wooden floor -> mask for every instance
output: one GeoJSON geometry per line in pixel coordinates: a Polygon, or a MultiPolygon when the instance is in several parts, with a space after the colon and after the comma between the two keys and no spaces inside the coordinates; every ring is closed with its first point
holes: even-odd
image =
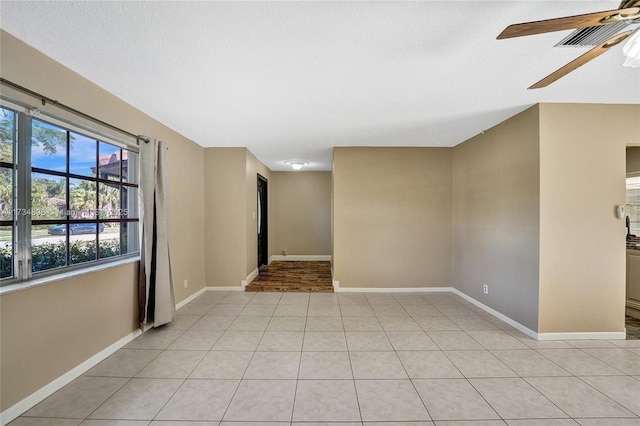
{"type": "Polygon", "coordinates": [[[246,287],[246,291],[266,291],[301,292],[333,292],[331,272],[331,263],[328,261],[273,261],[270,265],[260,267],[258,276],[246,287]]]}
{"type": "Polygon", "coordinates": [[[640,320],[626,315],[625,322],[626,328],[627,340],[640,340],[640,320]]]}

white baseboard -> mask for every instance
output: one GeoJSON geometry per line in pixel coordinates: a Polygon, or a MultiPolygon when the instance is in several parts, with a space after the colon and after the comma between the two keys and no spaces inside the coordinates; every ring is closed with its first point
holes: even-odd
{"type": "Polygon", "coordinates": [[[331,261],[331,255],[272,255],[269,259],[269,264],[273,261],[331,261]]]}
{"type": "Polygon", "coordinates": [[[530,329],[495,310],[489,307],[456,289],[452,287],[430,287],[408,288],[353,288],[355,287],[339,288],[339,281],[334,281],[334,288],[334,292],[395,292],[413,293],[448,292],[453,293],[461,297],[490,314],[496,317],[532,338],[538,339],[538,333],[530,329]],[[336,289],[335,283],[338,283],[338,287],[336,289]]]}
{"type": "MultiPolygon", "coordinates": [[[[537,333],[514,320],[489,307],[460,291],[451,287],[386,288],[374,288],[340,287],[339,281],[334,280],[333,284],[335,292],[368,292],[379,293],[383,292],[410,293],[450,292],[459,296],[501,320],[534,339],[539,340],[623,340],[627,337],[625,332],[571,332],[549,333],[537,333]]],[[[61,388],[77,378],[140,335],[142,331],[138,329],[114,343],[32,394],[0,413],[0,426],[4,426],[61,388]]],[[[237,286],[205,287],[176,305],[177,309],[185,305],[206,291],[243,291],[246,285],[237,286]]],[[[257,275],[257,269],[248,276],[246,281],[251,282],[257,275]]]]}
{"type": "Polygon", "coordinates": [[[620,332],[570,332],[548,333],[537,333],[537,339],[542,341],[557,340],[626,340],[626,331],[620,332]]]}
{"type": "Polygon", "coordinates": [[[240,286],[209,286],[204,288],[207,291],[245,291],[244,287],[240,286]]]}
{"type": "Polygon", "coordinates": [[[255,277],[257,277],[259,273],[259,271],[256,267],[246,278],[246,279],[241,281],[241,285],[243,289],[255,279],[255,277]]]}
{"type": "Polygon", "coordinates": [[[339,292],[360,292],[383,293],[388,293],[392,292],[397,293],[418,293],[441,292],[452,292],[453,289],[450,287],[416,287],[394,288],[375,288],[353,287],[339,287],[339,281],[334,281],[334,291],[339,292]]]}
{"type": "Polygon", "coordinates": [[[181,308],[187,304],[195,299],[206,291],[206,288],[203,288],[193,294],[182,301],[176,304],[176,310],[180,309],[181,308]]]}
{"type": "Polygon", "coordinates": [[[69,371],[22,400],[0,413],[0,425],[4,426],[60,389],[71,382],[133,340],[141,334],[141,331],[138,329],[109,346],[69,371]]]}
{"type": "Polygon", "coordinates": [[[334,292],[363,292],[382,293],[380,292],[411,293],[448,292],[458,295],[486,312],[508,324],[531,338],[538,340],[625,340],[627,335],[624,331],[620,332],[577,332],[555,333],[539,333],[527,327],[458,290],[452,287],[431,287],[409,288],[369,288],[347,287],[340,287],[339,281],[333,280],[334,292]]]}
{"type": "Polygon", "coordinates": [[[534,339],[539,340],[538,333],[534,331],[514,320],[482,303],[460,291],[452,287],[452,292],[457,295],[470,302],[476,306],[513,327],[518,330],[530,337],[534,339]]]}
{"type": "Polygon", "coordinates": [[[624,331],[620,332],[569,332],[547,333],[540,333],[532,330],[501,313],[489,307],[460,291],[454,288],[453,292],[468,301],[515,328],[533,339],[542,341],[559,340],[622,340],[626,339],[626,334],[624,331]]]}

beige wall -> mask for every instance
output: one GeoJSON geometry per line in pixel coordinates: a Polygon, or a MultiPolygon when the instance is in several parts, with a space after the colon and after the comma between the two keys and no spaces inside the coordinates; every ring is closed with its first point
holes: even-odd
{"type": "Polygon", "coordinates": [[[537,330],[538,309],[539,207],[539,163],[538,107],[532,107],[487,131],[455,147],[453,153],[453,287],[515,320],[533,330],[537,330]],[[482,294],[482,284],[489,285],[489,295],[482,294]]]}
{"type": "Polygon", "coordinates": [[[335,148],[333,182],[333,234],[334,276],[342,287],[374,287],[453,286],[531,329],[541,333],[566,332],[620,332],[624,326],[624,223],[613,215],[615,206],[624,202],[625,146],[638,144],[640,133],[640,106],[543,104],[521,113],[451,150],[427,148],[335,148]],[[441,269],[442,265],[452,266],[453,278],[441,269]],[[482,284],[489,284],[489,295],[482,295],[482,284]],[[601,117],[613,117],[603,127],[601,117]]]}
{"type": "Polygon", "coordinates": [[[332,172],[272,172],[270,184],[271,196],[270,200],[274,213],[272,217],[272,232],[270,236],[270,244],[273,255],[283,255],[283,250],[287,250],[288,255],[331,255],[331,226],[332,172]]]}
{"type": "MultiPolygon", "coordinates": [[[[3,410],[45,385],[53,379],[136,329],[137,314],[131,307],[136,299],[132,288],[137,279],[132,266],[96,273],[91,273],[40,287],[2,296],[2,393],[0,406],[3,410]],[[42,306],[44,301],[55,301],[56,310],[42,309],[42,316],[34,309],[14,310],[14,306],[42,306]],[[13,361],[21,357],[38,362],[21,363],[13,361]],[[11,377],[25,377],[18,385],[11,377]],[[39,350],[37,360],[31,356],[39,350]],[[83,297],[70,297],[78,292],[83,297]],[[72,352],[73,356],[62,355],[72,352]]],[[[0,32],[0,76],[136,134],[143,134],[167,141],[169,146],[169,169],[172,196],[171,203],[172,256],[176,301],[181,301],[204,286],[204,149],[83,78],[4,32],[0,32]],[[186,290],[182,284],[185,279],[189,279],[189,286],[186,290]]],[[[26,100],[46,111],[56,111],[52,106],[42,107],[38,101],[22,96],[26,100]]],[[[2,93],[17,98],[21,95],[2,86],[2,93]]]]}
{"type": "Polygon", "coordinates": [[[625,145],[638,145],[640,134],[640,107],[628,105],[589,105],[543,104],[517,115],[486,132],[454,148],[454,273],[454,287],[539,333],[568,332],[620,332],[624,330],[624,221],[615,217],[615,206],[624,203],[625,145]],[[481,293],[482,283],[490,286],[489,296],[481,293]],[[607,117],[605,126],[601,117],[607,117]]]}
{"type": "MultiPolygon", "coordinates": [[[[207,286],[231,286],[238,287],[257,267],[257,175],[259,174],[269,180],[272,172],[246,148],[205,148],[205,155],[205,265],[207,286]]],[[[271,216],[272,208],[269,202],[269,216],[271,216]]],[[[273,226],[269,223],[269,230],[273,226]]]]}
{"type": "Polygon", "coordinates": [[[339,281],[341,287],[451,287],[452,219],[452,153],[450,148],[335,148],[333,168],[334,214],[334,238],[333,257],[334,279],[339,281]]]}
{"type": "Polygon", "coordinates": [[[637,144],[640,137],[640,105],[594,105],[542,104],[540,108],[540,159],[542,172],[540,182],[540,298],[539,331],[544,332],[622,332],[624,328],[625,272],[624,220],[615,217],[615,206],[625,204],[625,146],[637,144]]]}
{"type": "Polygon", "coordinates": [[[241,281],[246,277],[246,252],[245,247],[247,227],[245,217],[247,209],[245,174],[246,160],[246,148],[206,148],[205,153],[205,261],[205,266],[207,286],[239,286],[241,281]]]}
{"type": "Polygon", "coordinates": [[[137,315],[136,282],[139,265],[135,262],[105,270],[0,296],[1,310],[1,345],[0,386],[1,392],[0,411],[4,411],[97,353],[133,332],[137,327],[137,315]]]}
{"type": "MultiPolygon", "coordinates": [[[[204,149],[191,141],[175,136],[168,135],[160,138],[171,142],[168,155],[170,167],[171,197],[171,237],[172,241],[171,256],[176,302],[180,302],[201,289],[205,286],[204,264],[204,240],[205,214],[203,192],[204,194],[204,149]],[[184,288],[183,282],[188,279],[188,288],[184,288]]],[[[153,131],[148,132],[153,135],[153,131]]]]}

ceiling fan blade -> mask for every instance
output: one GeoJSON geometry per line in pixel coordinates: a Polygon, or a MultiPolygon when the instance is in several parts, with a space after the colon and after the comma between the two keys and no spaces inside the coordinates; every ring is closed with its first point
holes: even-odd
{"type": "Polygon", "coordinates": [[[611,38],[582,55],[554,72],[528,88],[529,89],[535,89],[545,87],[559,79],[595,58],[602,54],[612,47],[618,44],[628,37],[633,31],[629,31],[617,35],[611,38]]]}
{"type": "Polygon", "coordinates": [[[640,15],[640,7],[632,7],[630,8],[613,10],[593,13],[531,22],[510,25],[501,32],[496,39],[501,39],[525,36],[570,29],[582,28],[607,24],[617,22],[621,20],[632,19],[636,15],[640,15]],[[613,16],[619,16],[619,18],[605,19],[613,16]]]}

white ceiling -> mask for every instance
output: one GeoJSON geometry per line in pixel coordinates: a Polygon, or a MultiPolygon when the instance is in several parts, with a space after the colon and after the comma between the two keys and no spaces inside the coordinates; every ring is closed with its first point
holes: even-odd
{"type": "Polygon", "coordinates": [[[618,8],[618,1],[492,1],[350,2],[75,1],[1,1],[0,6],[0,27],[202,146],[245,146],[273,170],[291,170],[282,162],[298,158],[312,163],[305,170],[330,170],[333,146],[454,146],[537,102],[640,103],[640,68],[624,68],[620,45],[545,89],[527,91],[527,87],[589,49],[551,47],[571,31],[497,41],[496,36],[508,24],[618,8]]]}

